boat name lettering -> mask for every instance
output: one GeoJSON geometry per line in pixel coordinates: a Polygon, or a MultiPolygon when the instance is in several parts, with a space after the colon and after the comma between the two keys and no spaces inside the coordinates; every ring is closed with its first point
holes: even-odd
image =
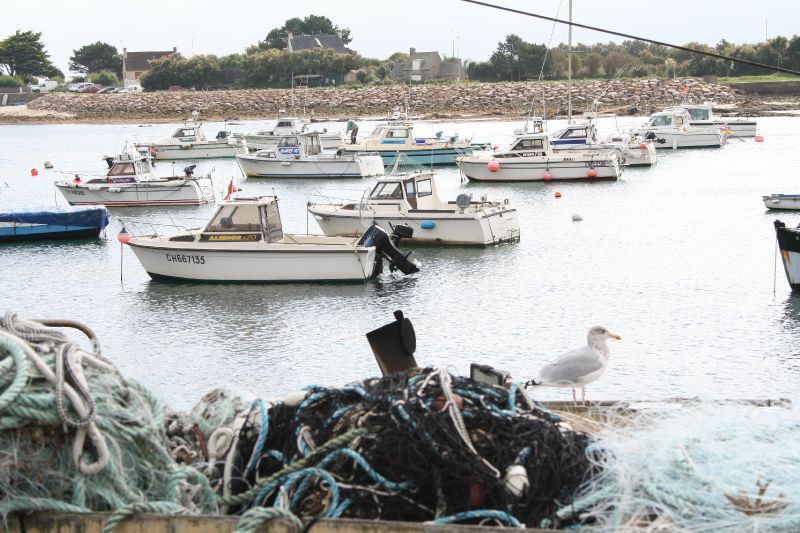
{"type": "Polygon", "coordinates": [[[211,235],[208,237],[208,241],[254,241],[258,240],[258,235],[254,234],[246,234],[242,235],[211,235]]]}
{"type": "Polygon", "coordinates": [[[74,195],[85,195],[85,192],[80,190],[71,189],[67,189],[67,192],[74,195]]]}
{"type": "Polygon", "coordinates": [[[194,137],[183,137],[179,139],[181,143],[182,142],[192,142],[196,140],[196,138],[194,137]]]}
{"type": "Polygon", "coordinates": [[[299,155],[301,150],[297,147],[279,147],[278,150],[280,154],[287,155],[299,155]]]}
{"type": "Polygon", "coordinates": [[[195,264],[205,264],[205,260],[204,256],[200,255],[190,255],[176,254],[166,253],[166,257],[168,262],[192,263],[195,264]]]}
{"type": "Polygon", "coordinates": [[[382,139],[381,144],[405,144],[405,141],[401,140],[383,140],[382,139]]]}
{"type": "Polygon", "coordinates": [[[608,162],[606,161],[596,161],[592,162],[585,162],[585,166],[588,167],[604,167],[608,166],[608,162]]]}

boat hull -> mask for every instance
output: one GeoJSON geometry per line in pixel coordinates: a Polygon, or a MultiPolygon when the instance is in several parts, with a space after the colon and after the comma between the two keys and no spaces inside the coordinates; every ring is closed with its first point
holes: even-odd
{"type": "Polygon", "coordinates": [[[376,275],[374,247],[332,247],[318,246],[316,250],[287,250],[285,246],[263,243],[259,243],[244,251],[222,247],[207,248],[178,246],[168,246],[172,243],[153,244],[151,239],[131,239],[129,244],[143,267],[152,278],[222,282],[300,282],[323,281],[363,281],[376,275]]]}
{"type": "Polygon", "coordinates": [[[226,141],[222,142],[209,141],[208,143],[165,144],[153,143],[144,143],[135,145],[137,149],[146,150],[154,156],[155,160],[191,160],[225,158],[232,158],[239,154],[243,154],[247,153],[247,147],[243,144],[233,144],[226,141]]]}
{"type": "Polygon", "coordinates": [[[381,159],[376,156],[361,156],[334,158],[323,157],[315,159],[299,159],[295,160],[257,157],[256,156],[238,155],[237,161],[244,174],[249,177],[272,178],[361,178],[382,175],[384,174],[384,167],[381,159]]]}
{"type": "Polygon", "coordinates": [[[781,254],[782,261],[788,282],[794,292],[800,292],[800,230],[793,228],[787,228],[783,222],[776,220],[774,222],[779,247],[781,254]]]}
{"type": "Polygon", "coordinates": [[[721,121],[717,122],[705,121],[693,121],[689,124],[694,127],[708,127],[725,128],[730,131],[732,136],[741,137],[755,137],[757,130],[757,122],[754,120],[732,120],[728,121],[721,121]]]}
{"type": "Polygon", "coordinates": [[[620,166],[626,166],[630,167],[639,166],[651,166],[657,163],[657,157],[655,148],[652,143],[631,143],[627,145],[620,145],[607,143],[591,144],[587,144],[584,142],[568,144],[564,142],[558,143],[553,142],[552,145],[556,154],[569,154],[570,150],[590,151],[599,153],[613,151],[620,157],[620,166]]]}
{"type": "MultiPolygon", "coordinates": [[[[425,166],[439,166],[456,164],[456,158],[472,153],[472,148],[468,146],[463,148],[425,148],[396,150],[370,150],[370,153],[375,153],[381,156],[385,166],[389,166],[395,163],[399,156],[403,155],[415,163],[425,166]]],[[[364,150],[352,150],[346,145],[341,148],[343,153],[351,155],[360,153],[364,150]]]]}
{"type": "Polygon", "coordinates": [[[203,178],[188,180],[172,180],[165,182],[140,182],[132,184],[75,184],[71,182],[56,182],[56,187],[61,193],[70,205],[94,205],[117,206],[186,205],[198,205],[213,202],[213,189],[211,179],[203,178]]]}
{"type": "Polygon", "coordinates": [[[95,227],[68,226],[27,224],[8,224],[0,222],[0,242],[14,242],[44,240],[59,240],[89,238],[98,238],[103,228],[95,227]]]}
{"type": "Polygon", "coordinates": [[[391,232],[394,226],[405,224],[411,226],[414,230],[413,237],[407,240],[413,243],[444,245],[488,246],[520,241],[519,221],[516,209],[503,206],[487,209],[486,211],[465,216],[456,212],[414,212],[394,217],[370,210],[345,210],[329,205],[310,205],[309,209],[325,235],[336,236],[353,236],[361,234],[373,221],[387,232],[391,232]]]}
{"type": "Polygon", "coordinates": [[[674,149],[697,148],[719,148],[725,144],[725,137],[720,131],[714,131],[710,130],[681,134],[671,133],[663,133],[655,132],[657,138],[666,140],[664,143],[655,142],[654,144],[657,149],[674,149]]]}
{"type": "Polygon", "coordinates": [[[762,196],[762,200],[767,209],[776,210],[800,210],[800,195],[794,195],[775,194],[768,196],[762,196]]]}
{"type": "Polygon", "coordinates": [[[488,167],[489,160],[475,157],[465,157],[459,159],[458,163],[462,173],[471,181],[532,181],[599,180],[616,180],[621,175],[617,157],[600,161],[546,160],[537,160],[525,157],[498,159],[500,167],[496,172],[490,171],[488,167]],[[594,177],[589,177],[590,168],[594,169],[596,173],[594,177]],[[549,178],[545,173],[549,171],[549,178]]]}
{"type": "Polygon", "coordinates": [[[16,211],[0,213],[0,242],[26,241],[35,240],[87,238],[98,237],[100,233],[108,224],[108,211],[104,208],[94,208],[72,209],[54,211],[16,211]]]}

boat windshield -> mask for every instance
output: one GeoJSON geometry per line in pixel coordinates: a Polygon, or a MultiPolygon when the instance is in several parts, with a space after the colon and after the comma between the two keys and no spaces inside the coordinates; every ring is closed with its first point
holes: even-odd
{"type": "Polygon", "coordinates": [[[657,115],[651,120],[650,125],[653,126],[671,126],[673,121],[671,115],[657,115]]]}
{"type": "Polygon", "coordinates": [[[584,128],[577,129],[568,129],[564,130],[563,134],[559,136],[559,138],[566,139],[579,138],[584,139],[587,135],[587,130],[584,128]]]}
{"type": "Polygon", "coordinates": [[[206,228],[204,232],[262,232],[258,205],[227,205],[220,208],[206,228]]]}
{"type": "Polygon", "coordinates": [[[286,120],[282,120],[277,123],[276,127],[281,128],[293,128],[293,123],[290,121],[286,120]]]}
{"type": "Polygon", "coordinates": [[[689,108],[688,110],[691,120],[699,121],[700,120],[710,120],[710,115],[709,110],[705,108],[689,108]]]}
{"type": "Polygon", "coordinates": [[[279,147],[300,147],[299,139],[296,137],[283,137],[278,144],[279,147]]]}
{"type": "Polygon", "coordinates": [[[393,128],[388,130],[386,134],[386,138],[409,138],[409,131],[406,129],[397,129],[393,128]]]}
{"type": "Polygon", "coordinates": [[[195,132],[194,128],[182,128],[178,130],[177,130],[173,136],[173,138],[195,137],[195,132]]]}
{"type": "Polygon", "coordinates": [[[417,180],[417,197],[423,197],[428,196],[432,194],[432,185],[430,179],[426,179],[422,180],[417,180]]]}
{"type": "Polygon", "coordinates": [[[135,174],[134,163],[130,162],[124,163],[115,163],[113,167],[108,171],[108,176],[127,176],[135,174]]]}
{"type": "Polygon", "coordinates": [[[542,139],[521,139],[510,149],[513,151],[519,151],[539,149],[539,150],[543,149],[543,143],[542,139]]]}
{"type": "Polygon", "coordinates": [[[403,198],[401,183],[388,182],[386,183],[378,183],[373,190],[370,196],[371,199],[376,200],[399,200],[403,198]]]}

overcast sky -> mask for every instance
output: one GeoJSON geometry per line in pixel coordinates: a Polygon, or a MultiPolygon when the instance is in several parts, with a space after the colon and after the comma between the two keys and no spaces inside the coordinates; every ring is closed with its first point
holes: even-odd
{"type": "MultiPolygon", "coordinates": [[[[184,55],[242,53],[246,47],[263,39],[269,30],[282,25],[285,19],[313,14],[328,16],[337,26],[351,29],[353,40],[350,47],[365,56],[383,58],[413,46],[422,51],[436,50],[451,55],[454,46],[460,58],[486,60],[506,34],[514,33],[528,41],[545,43],[549,41],[552,23],[472,5],[456,0],[406,0],[402,3],[377,0],[339,0],[251,1],[192,0],[181,2],[166,0],[83,0],[76,2],[47,0],[37,3],[7,2],[0,18],[0,37],[19,29],[41,31],[47,49],[56,65],[65,72],[73,49],[100,40],[130,51],[169,50],[174,46],[184,55]]],[[[800,33],[800,5],[797,0],[724,1],[712,0],[573,0],[573,21],[678,44],[694,41],[715,44],[723,38],[736,43],[762,41],[765,37],[765,20],[769,37],[800,33]]],[[[551,16],[560,8],[560,18],[566,18],[568,0],[495,0],[497,4],[551,16]]],[[[608,35],[576,29],[572,40],[587,43],[612,40],[608,35]]],[[[553,45],[567,40],[567,27],[559,24],[553,37],[553,45]]]]}

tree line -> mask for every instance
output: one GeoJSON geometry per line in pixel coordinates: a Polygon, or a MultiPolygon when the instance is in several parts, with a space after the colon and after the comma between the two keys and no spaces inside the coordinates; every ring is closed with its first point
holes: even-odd
{"type": "MultiPolygon", "coordinates": [[[[328,17],[312,15],[303,18],[290,18],[283,25],[269,31],[263,40],[239,53],[222,56],[202,55],[189,58],[176,54],[151,61],[151,71],[144,74],[140,83],[147,90],[162,90],[174,86],[197,89],[287,87],[297,78],[320,77],[330,83],[341,83],[346,73],[355,69],[358,83],[390,83],[389,74],[396,63],[408,61],[408,55],[398,52],[383,60],[364,57],[352,50],[313,49],[290,52],[286,47],[289,33],[311,35],[339,35],[345,45],[352,41],[351,30],[337,27],[328,17]]],[[[629,40],[619,43],[578,44],[573,46],[572,75],[577,78],[649,77],[701,76],[705,75],[734,76],[770,74],[769,70],[642,42],[629,40]]],[[[554,80],[567,78],[568,48],[564,43],[549,49],[546,45],[526,41],[512,33],[499,43],[487,61],[467,61],[468,78],[478,81],[554,80]]],[[[63,82],[64,74],[53,65],[41,39],[41,33],[19,30],[0,41],[0,86],[20,86],[42,76],[63,82]]],[[[779,36],[756,44],[736,44],[723,40],[714,46],[693,42],[685,46],[800,71],[800,35],[789,38],[779,36]]],[[[122,56],[114,45],[98,41],[75,49],[70,57],[69,69],[78,74],[72,81],[90,81],[104,85],[116,85],[122,77],[122,56]]]]}

